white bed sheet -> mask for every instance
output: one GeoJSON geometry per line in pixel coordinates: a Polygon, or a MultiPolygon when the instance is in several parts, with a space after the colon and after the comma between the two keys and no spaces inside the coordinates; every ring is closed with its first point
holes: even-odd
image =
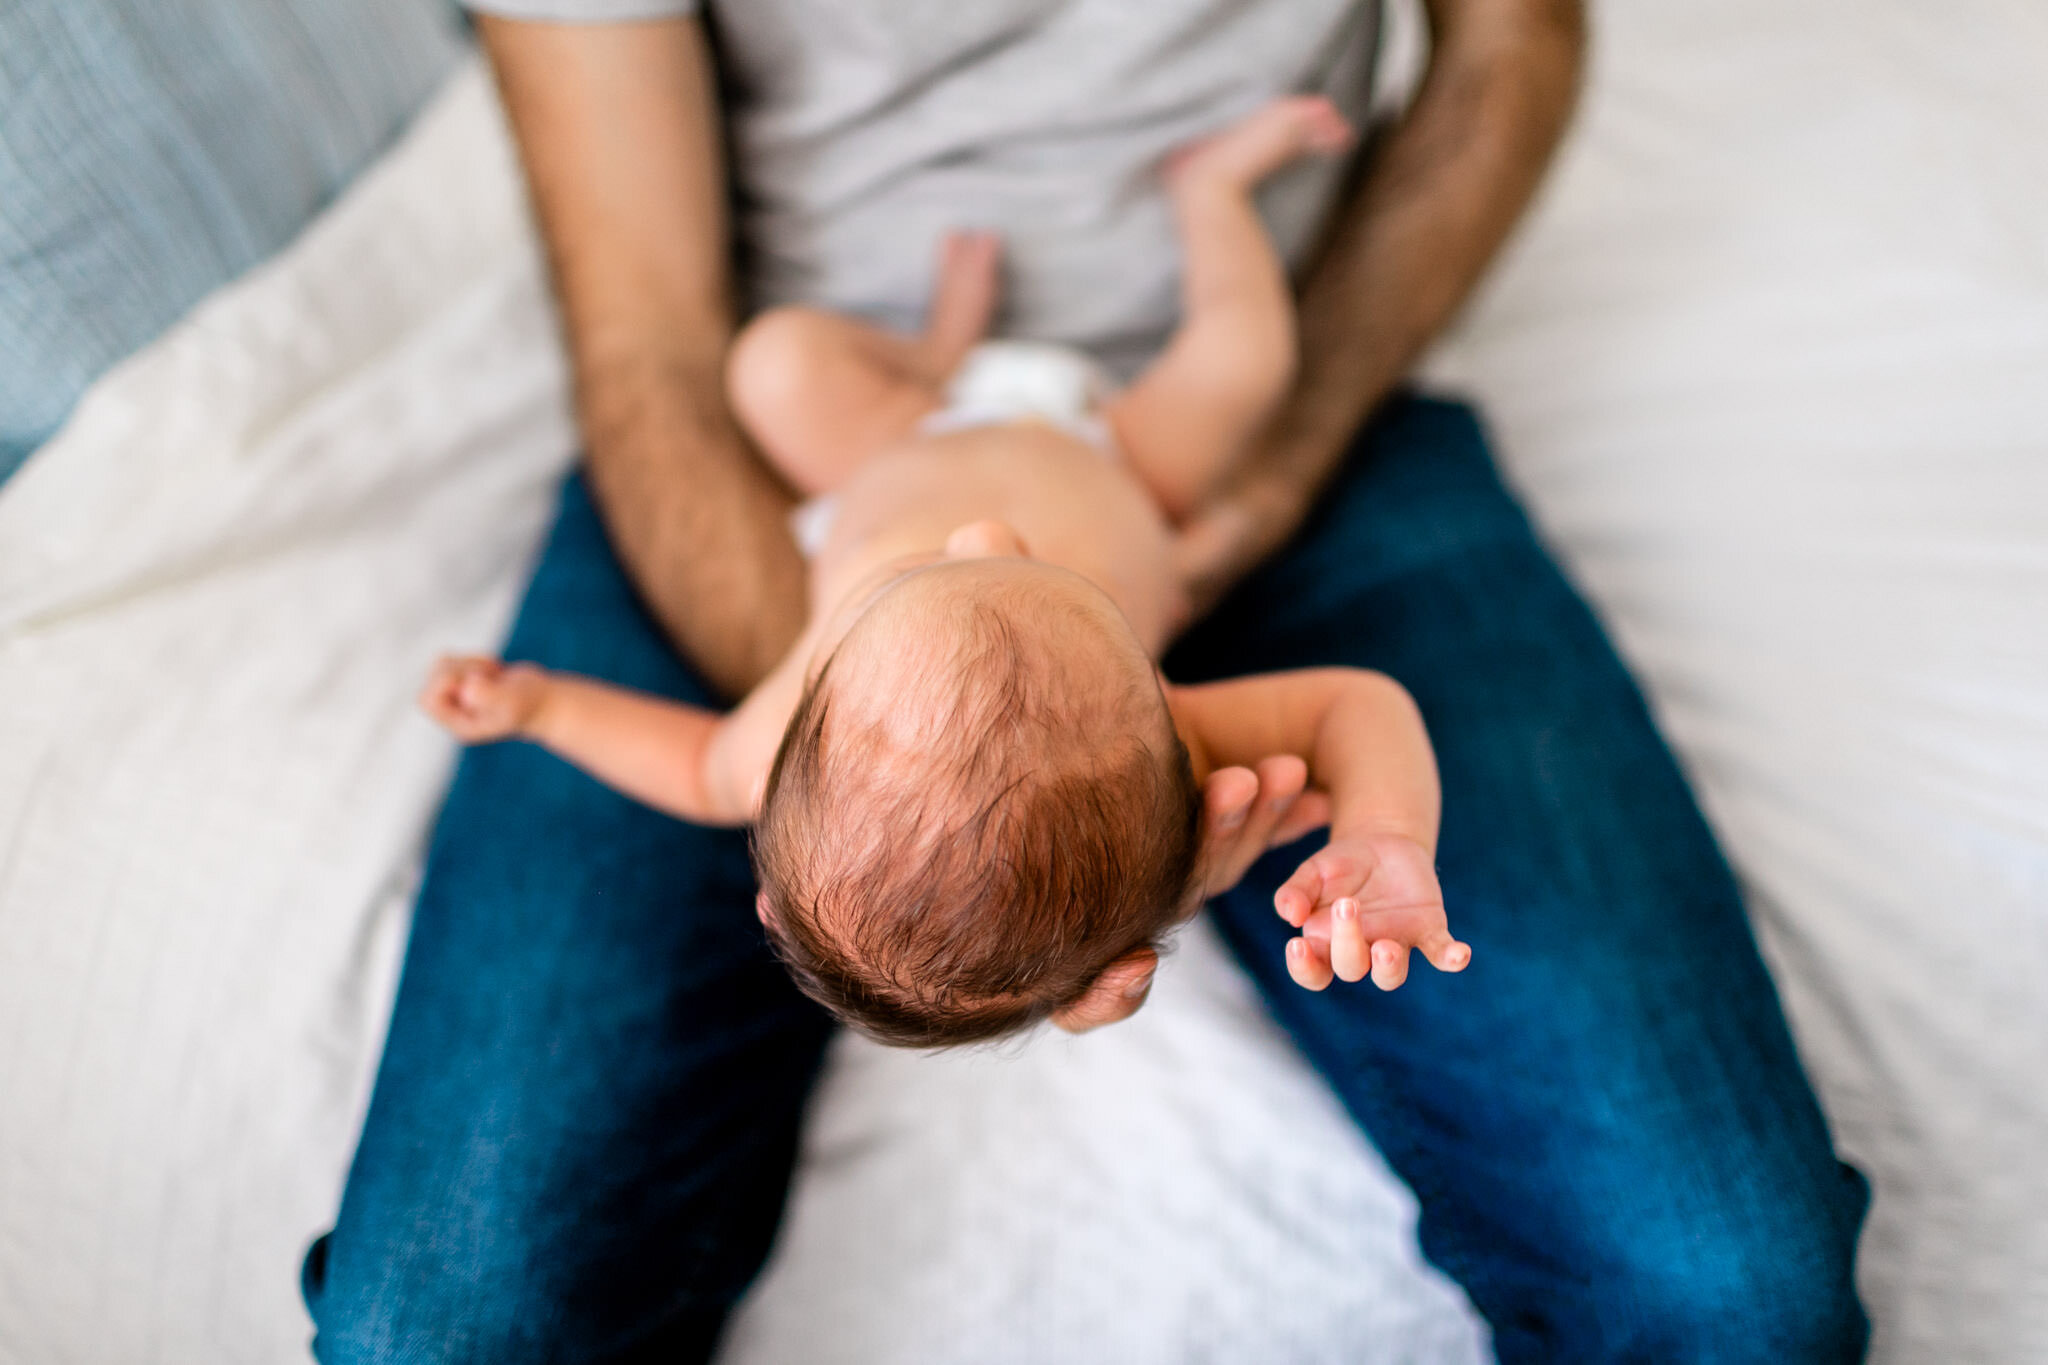
{"type": "Polygon", "coordinates": [[[206,1364],[304,1359],[309,1327],[296,1295],[297,1258],[334,1208],[388,1009],[422,835],[450,769],[451,751],[410,708],[407,694],[440,648],[490,646],[501,636],[572,446],[562,374],[516,174],[484,84],[473,71],[446,93],[418,129],[281,257],[225,290],[90,391],[71,421],[0,493],[0,1360],[12,1365],[206,1364]]]}
{"type": "MultiPolygon", "coordinates": [[[[1637,0],[1599,9],[1595,72],[1581,129],[1530,225],[1432,372],[1482,397],[1512,475],[1638,668],[1743,876],[1799,1038],[1843,1145],[1878,1181],[1861,1271],[1883,1361],[2048,1359],[2048,1066],[2048,289],[2048,13],[2026,0],[1686,4],[1637,0]]],[[[99,384],[66,430],[0,492],[0,1362],[277,1361],[304,1354],[294,1260],[333,1207],[382,1027],[420,843],[451,754],[409,707],[410,685],[433,652],[500,635],[573,439],[530,232],[487,86],[470,71],[309,236],[99,384]]],[[[842,1041],[816,1103],[785,1238],[735,1326],[729,1360],[1472,1360],[1484,1341],[1457,1291],[1415,1257],[1412,1204],[1258,1012],[1213,939],[1187,940],[1143,1018],[1086,1040],[1048,1037],[999,1054],[925,1059],[842,1041]]]]}
{"type": "Polygon", "coordinates": [[[1894,0],[1604,5],[1589,115],[1534,221],[1432,372],[1481,396],[1517,484],[1641,674],[1744,883],[1761,939],[1841,1148],[1876,1181],[1858,1276],[1875,1319],[1878,1360],[2048,1361],[2048,549],[2048,7],[2026,0],[1923,5],[1894,0]]]}

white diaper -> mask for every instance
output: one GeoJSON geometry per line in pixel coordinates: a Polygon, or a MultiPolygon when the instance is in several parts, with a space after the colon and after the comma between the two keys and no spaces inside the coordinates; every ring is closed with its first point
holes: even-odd
{"type": "MultiPolygon", "coordinates": [[[[1030,419],[1040,420],[1091,445],[1109,458],[1116,454],[1113,436],[1099,408],[1115,387],[1108,373],[1083,351],[1046,343],[1001,340],[980,342],[965,357],[948,383],[945,406],[922,421],[919,430],[930,435],[1030,419]]],[[[829,494],[809,500],[795,509],[789,523],[801,552],[812,558],[823,548],[837,509],[837,498],[829,494]]]]}
{"type": "Polygon", "coordinates": [[[790,512],[788,524],[800,553],[807,559],[815,558],[825,545],[838,509],[839,500],[835,494],[823,494],[801,503],[790,512]]]}
{"type": "Polygon", "coordinates": [[[1090,444],[1107,455],[1114,455],[1113,438],[1099,408],[1115,387],[1106,371],[1086,354],[1072,348],[1043,343],[999,340],[980,343],[963,359],[948,384],[946,406],[923,421],[921,430],[937,433],[1037,418],[1090,444]]]}

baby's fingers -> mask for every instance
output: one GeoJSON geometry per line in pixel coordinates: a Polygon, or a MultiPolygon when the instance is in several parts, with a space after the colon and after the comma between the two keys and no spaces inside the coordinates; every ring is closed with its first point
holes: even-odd
{"type": "Polygon", "coordinates": [[[1303,863],[1275,893],[1275,909],[1282,919],[1297,929],[1302,928],[1321,899],[1323,883],[1320,869],[1314,859],[1303,863]]]}
{"type": "Polygon", "coordinates": [[[1471,951],[1469,945],[1455,939],[1447,929],[1440,928],[1427,933],[1417,945],[1427,961],[1438,970],[1446,972],[1461,972],[1470,963],[1471,951]]]}
{"type": "Polygon", "coordinates": [[[1307,938],[1297,936],[1287,943],[1285,952],[1286,964],[1291,978],[1299,985],[1311,991],[1321,991],[1328,987],[1334,979],[1330,963],[1307,938]]]}
{"type": "Polygon", "coordinates": [[[1394,990],[1404,983],[1407,975],[1409,951],[1407,946],[1391,939],[1382,939],[1373,943],[1371,949],[1371,972],[1374,984],[1384,991],[1394,990]]]}
{"type": "Polygon", "coordinates": [[[451,680],[443,677],[438,668],[428,679],[419,692],[416,699],[419,706],[431,714],[438,715],[450,701],[451,680]]]}
{"type": "Polygon", "coordinates": [[[1347,982],[1355,982],[1364,978],[1370,969],[1367,940],[1363,931],[1358,903],[1355,899],[1344,897],[1336,901],[1332,909],[1329,954],[1330,967],[1336,977],[1347,982]]]}
{"type": "Polygon", "coordinates": [[[473,668],[466,672],[460,680],[457,696],[459,702],[466,710],[483,715],[499,695],[499,676],[495,673],[473,668]]]}
{"type": "Polygon", "coordinates": [[[445,695],[456,695],[472,677],[480,675],[495,676],[499,666],[497,661],[473,656],[443,656],[437,660],[430,674],[427,687],[429,691],[439,690],[445,695]]]}
{"type": "Polygon", "coordinates": [[[458,708],[464,672],[454,660],[441,660],[435,667],[418,696],[418,704],[431,716],[440,719],[455,713],[458,708]]]}

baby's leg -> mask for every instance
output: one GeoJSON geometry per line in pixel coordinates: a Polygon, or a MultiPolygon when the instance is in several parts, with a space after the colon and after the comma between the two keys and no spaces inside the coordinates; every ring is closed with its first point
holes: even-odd
{"type": "Polygon", "coordinates": [[[912,338],[824,310],[794,306],[772,309],[753,320],[736,337],[727,360],[727,393],[736,416],[766,458],[801,493],[812,496],[835,489],[863,461],[902,438],[942,403],[944,383],[969,348],[982,337],[995,304],[998,243],[991,234],[960,234],[947,238],[926,330],[912,338]]]}
{"type": "Polygon", "coordinates": [[[1183,319],[1160,358],[1109,405],[1108,418],[1136,471],[1171,517],[1178,519],[1197,507],[1243,453],[1284,397],[1295,374],[1295,319],[1289,279],[1252,202],[1252,192],[1263,178],[1304,154],[1337,152],[1351,144],[1352,130],[1332,104],[1322,97],[1292,97],[1275,100],[1232,128],[1177,155],[1167,170],[1183,247],[1183,319]]]}

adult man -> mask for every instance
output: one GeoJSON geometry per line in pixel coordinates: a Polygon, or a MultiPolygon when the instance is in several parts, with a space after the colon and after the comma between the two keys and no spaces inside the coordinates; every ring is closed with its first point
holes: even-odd
{"type": "MultiPolygon", "coordinates": [[[[1221,604],[1168,661],[1180,678],[1322,663],[1377,666],[1406,683],[1426,712],[1444,776],[1443,888],[1476,957],[1456,986],[1422,972],[1395,996],[1290,984],[1265,865],[1213,912],[1274,1011],[1421,1199],[1423,1249],[1468,1290],[1504,1359],[1855,1359],[1866,1333],[1849,1275],[1865,1187],[1835,1161],[1726,871],[1628,677],[1497,481],[1469,412],[1392,393],[1405,367],[1461,300],[1525,202],[1567,114],[1582,52],[1581,15],[1569,0],[1434,0],[1430,69],[1413,107],[1349,189],[1305,179],[1271,206],[1276,236],[1301,263],[1301,380],[1236,484],[1183,528],[1184,571],[1198,599],[1221,604]]],[[[787,495],[745,447],[721,398],[723,350],[742,308],[795,298],[902,322],[917,309],[934,233],[965,224],[1001,227],[1012,252],[1006,331],[1081,344],[1126,369],[1165,328],[1172,275],[1150,171],[1159,153],[1281,89],[1320,88],[1356,113],[1367,90],[1375,11],[1347,0],[722,0],[700,21],[678,0],[493,0],[483,26],[548,240],[575,364],[590,492],[574,482],[507,652],[698,700],[744,690],[782,654],[803,613],[787,495]],[[613,564],[597,514],[640,596],[702,675],[676,662],[613,564]],[[728,234],[720,132],[730,135],[738,233],[728,234]]],[[[704,1355],[771,1237],[824,1025],[764,953],[739,842],[633,809],[532,751],[503,747],[467,757],[437,833],[385,1060],[336,1231],[308,1256],[306,1285],[323,1360],[669,1360],[704,1355]]],[[[1279,813],[1258,802],[1235,838],[1256,846],[1279,813]]]]}

